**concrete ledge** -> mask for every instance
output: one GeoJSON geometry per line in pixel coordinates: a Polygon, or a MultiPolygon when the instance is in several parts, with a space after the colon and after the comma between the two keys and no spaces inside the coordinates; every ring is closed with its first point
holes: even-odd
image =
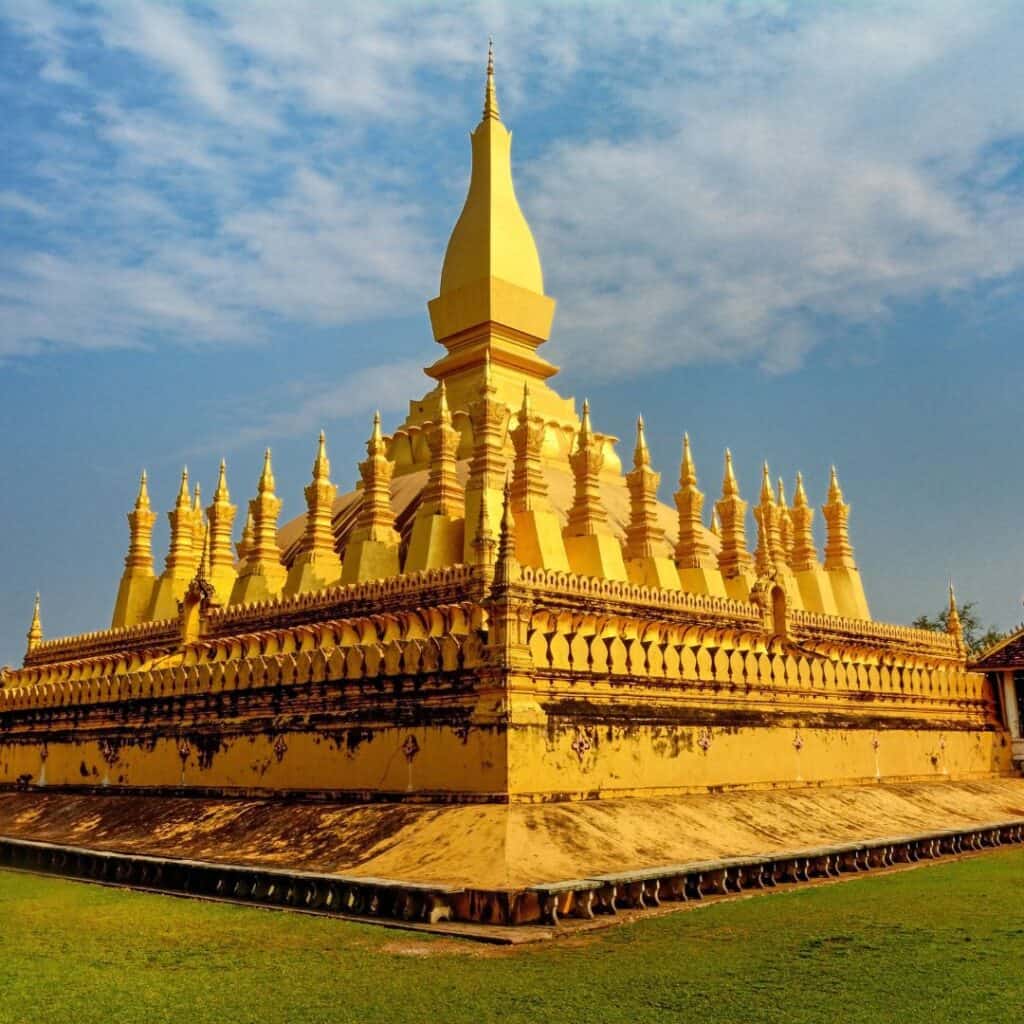
{"type": "MultiPolygon", "coordinates": [[[[136,855],[0,836],[0,867],[150,891],[369,920],[435,927],[448,922],[510,926],[542,922],[556,927],[564,915],[592,920],[596,914],[659,907],[663,901],[683,902],[875,870],[1012,844],[1024,844],[1024,818],[972,827],[781,852],[763,856],[725,858],[539,884],[523,890],[479,890],[398,879],[298,871],[144,855],[136,855]]],[[[494,931],[460,930],[455,934],[494,940],[494,931]]]]}

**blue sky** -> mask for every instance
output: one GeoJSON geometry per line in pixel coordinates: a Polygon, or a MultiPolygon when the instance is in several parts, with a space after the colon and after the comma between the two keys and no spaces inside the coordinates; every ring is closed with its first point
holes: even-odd
{"type": "MultiPolygon", "coordinates": [[[[255,489],[263,446],[272,444],[284,518],[299,514],[319,427],[326,427],[336,482],[349,488],[375,406],[392,426],[428,383],[419,370],[438,356],[425,311],[468,177],[468,133],[479,117],[486,38],[494,34],[502,112],[514,133],[515,180],[559,308],[546,356],[562,366],[560,391],[591,398],[596,426],[631,441],[632,420],[643,411],[666,498],[674,485],[681,431],[690,431],[704,491],[717,496],[723,447],[731,445],[746,496],[756,495],[762,458],[790,482],[799,468],[819,505],[833,460],[852,508],[852,535],[875,617],[901,622],[942,606],[947,575],[1000,627],[1018,622],[1024,585],[1022,435],[1024,272],[1024,7],[1014,3],[515,5],[50,3],[46,0],[0,0],[0,426],[2,430],[0,664],[20,662],[34,591],[41,590],[47,636],[107,626],[119,575],[139,469],[147,467],[155,506],[168,509],[184,461],[210,494],[222,454],[240,507],[255,489]]],[[[154,536],[159,567],[167,538],[164,516],[154,536]]]]}

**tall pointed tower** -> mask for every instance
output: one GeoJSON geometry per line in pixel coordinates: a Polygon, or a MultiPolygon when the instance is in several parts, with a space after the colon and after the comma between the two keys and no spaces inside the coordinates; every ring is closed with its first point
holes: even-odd
{"type": "MultiPolygon", "coordinates": [[[[435,339],[447,349],[447,354],[427,370],[430,376],[448,381],[449,399],[459,406],[462,390],[482,374],[484,354],[489,351],[496,372],[503,366],[543,381],[557,371],[535,351],[549,336],[556,304],[545,293],[541,263],[533,235],[516,198],[511,171],[511,134],[501,121],[495,86],[493,53],[489,51],[482,119],[471,135],[472,169],[467,198],[449,241],[442,268],[439,295],[428,304],[435,339]]],[[[510,405],[514,396],[500,395],[510,405]]]]}
{"type": "MultiPolygon", "coordinates": [[[[453,425],[460,432],[459,459],[468,458],[474,445],[468,409],[481,392],[487,357],[490,361],[494,400],[513,410],[519,408],[524,384],[529,384],[534,414],[540,416],[548,427],[542,458],[553,458],[567,449],[554,439],[560,430],[568,441],[580,427],[573,401],[562,397],[545,383],[558,369],[536,352],[550,335],[556,302],[545,294],[541,262],[531,229],[517,201],[511,169],[511,134],[501,120],[495,83],[493,52],[489,50],[482,118],[470,135],[472,159],[469,185],[463,209],[452,231],[444,257],[438,295],[428,305],[434,337],[447,353],[424,371],[434,380],[444,382],[453,425]]],[[[419,434],[440,419],[440,390],[436,388],[419,401],[410,402],[409,417],[388,442],[397,475],[427,468],[428,454],[419,434]]],[[[467,546],[471,545],[476,519],[472,512],[466,526],[467,546]]],[[[496,521],[500,506],[500,493],[487,512],[496,521]]]]}

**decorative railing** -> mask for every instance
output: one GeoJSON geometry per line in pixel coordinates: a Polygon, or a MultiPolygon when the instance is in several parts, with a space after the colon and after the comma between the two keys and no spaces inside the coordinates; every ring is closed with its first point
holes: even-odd
{"type": "Polygon", "coordinates": [[[790,627],[794,633],[820,638],[835,638],[868,644],[881,643],[887,646],[901,645],[911,649],[920,649],[947,658],[962,658],[954,637],[946,633],[861,619],[855,619],[797,610],[793,610],[789,615],[790,627]]]}
{"type": "Polygon", "coordinates": [[[94,657],[105,654],[123,653],[146,649],[173,648],[180,636],[180,627],[177,619],[167,619],[139,624],[134,626],[98,631],[41,641],[25,658],[26,667],[94,657]]]}
{"type": "Polygon", "coordinates": [[[570,572],[522,567],[519,581],[538,593],[570,599],[577,598],[659,609],[668,609],[702,618],[716,617],[721,619],[753,624],[761,621],[761,611],[751,602],[681,591],[657,588],[581,575],[570,572]]]}

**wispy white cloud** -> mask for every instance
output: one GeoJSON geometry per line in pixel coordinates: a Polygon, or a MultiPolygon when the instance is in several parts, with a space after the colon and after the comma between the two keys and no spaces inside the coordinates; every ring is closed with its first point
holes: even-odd
{"type": "Polygon", "coordinates": [[[378,410],[385,414],[405,411],[410,395],[424,392],[430,388],[419,362],[406,360],[366,366],[344,376],[341,381],[329,385],[309,380],[296,381],[288,400],[281,403],[281,384],[277,384],[268,404],[272,410],[265,415],[252,417],[193,450],[197,453],[228,451],[270,438],[288,438],[314,434],[326,424],[337,420],[366,419],[368,435],[372,413],[378,410]]]}
{"type": "Polygon", "coordinates": [[[584,353],[601,337],[617,339],[605,352],[607,371],[709,359],[757,359],[770,369],[791,369],[820,337],[822,322],[864,322],[882,316],[897,303],[972,288],[1024,269],[1024,206],[1020,188],[1000,191],[997,183],[1024,166],[1024,110],[1016,99],[1024,78],[1013,48],[1024,22],[1010,7],[980,12],[972,4],[894,11],[862,6],[793,11],[766,33],[762,23],[708,34],[702,47],[704,72],[693,77],[685,63],[665,68],[632,91],[638,128],[626,139],[602,133],[557,145],[530,169],[528,194],[545,250],[557,254],[549,275],[560,296],[560,342],[584,353]],[[1013,140],[1013,158],[992,150],[1002,140],[1013,140]]]}
{"type": "Polygon", "coordinates": [[[35,181],[0,179],[0,207],[49,222],[39,244],[0,237],[0,358],[52,345],[85,346],[266,342],[304,327],[329,327],[418,311],[434,289],[447,224],[454,215],[468,154],[437,141],[476,118],[482,43],[489,31],[497,35],[501,98],[515,133],[519,192],[540,242],[550,290],[560,299],[556,336],[567,354],[603,352],[587,364],[593,374],[714,359],[755,360],[774,370],[792,368],[824,337],[883,316],[899,302],[970,293],[1022,273],[1024,228],[1022,71],[1015,45],[1024,30],[1024,14],[1012,3],[823,6],[784,3],[634,7],[600,4],[417,6],[400,5],[325,5],[314,0],[207,7],[133,2],[74,8],[41,1],[0,0],[0,17],[38,57],[39,89],[73,87],[75,97],[40,134],[35,181]],[[113,63],[105,75],[93,74],[98,46],[113,63]],[[532,136],[556,140],[521,148],[532,136]]]}
{"type": "Polygon", "coordinates": [[[26,196],[12,190],[2,190],[0,194],[0,207],[20,213],[32,218],[42,219],[47,217],[51,214],[47,207],[26,196]]]}

